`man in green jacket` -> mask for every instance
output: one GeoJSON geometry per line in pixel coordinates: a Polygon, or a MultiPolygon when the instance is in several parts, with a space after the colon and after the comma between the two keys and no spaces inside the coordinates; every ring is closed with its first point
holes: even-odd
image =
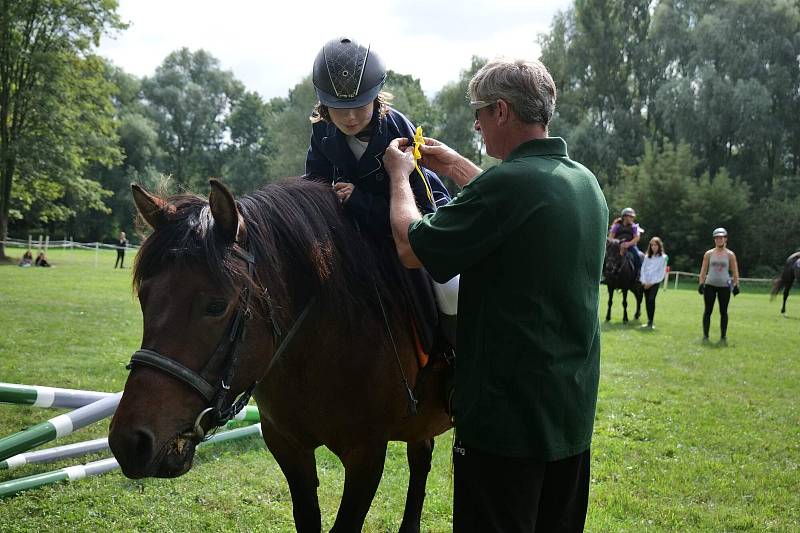
{"type": "Polygon", "coordinates": [[[414,167],[413,153],[405,139],[395,139],[383,158],[391,183],[391,223],[398,253],[406,267],[423,267],[440,283],[460,274],[454,416],[456,431],[454,454],[454,532],[582,531],[585,520],[590,476],[590,448],[598,387],[600,343],[598,301],[609,209],[594,174],[569,158],[564,140],[547,136],[555,105],[556,87],[545,66],[537,61],[496,59],[488,63],[471,80],[469,88],[476,129],[482,133],[488,154],[503,161],[485,171],[433,138],[420,148],[425,166],[452,178],[462,189],[458,196],[434,213],[421,217],[407,180],[414,167]]]}

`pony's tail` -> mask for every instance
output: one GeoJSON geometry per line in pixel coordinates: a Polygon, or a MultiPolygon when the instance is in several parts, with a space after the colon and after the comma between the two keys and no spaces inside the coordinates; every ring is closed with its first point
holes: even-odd
{"type": "Polygon", "coordinates": [[[773,301],[778,294],[782,291],[786,283],[785,277],[788,269],[784,269],[784,271],[778,277],[773,280],[773,284],[772,288],[770,292],[770,301],[773,301]]]}

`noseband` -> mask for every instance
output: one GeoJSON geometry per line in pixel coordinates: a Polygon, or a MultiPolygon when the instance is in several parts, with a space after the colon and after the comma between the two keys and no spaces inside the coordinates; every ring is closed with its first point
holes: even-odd
{"type": "MultiPolygon", "coordinates": [[[[212,428],[222,426],[234,417],[247,404],[258,381],[254,381],[237,399],[226,406],[226,397],[241,358],[237,346],[245,338],[247,321],[252,317],[250,306],[251,297],[249,288],[245,286],[242,290],[242,298],[236,312],[229,323],[227,335],[222,338],[215,351],[202,370],[197,372],[153,350],[141,349],[135,352],[126,368],[130,370],[137,365],[145,365],[167,373],[193,388],[204,398],[208,405],[197,417],[192,434],[199,440],[211,437],[202,426],[203,420],[208,417],[212,428]],[[210,378],[215,368],[223,367],[223,376],[216,385],[212,385],[210,378]]],[[[253,279],[255,268],[255,259],[253,255],[238,246],[233,246],[232,252],[248,263],[248,275],[253,279]]],[[[277,340],[280,335],[273,317],[273,335],[277,340]]]]}

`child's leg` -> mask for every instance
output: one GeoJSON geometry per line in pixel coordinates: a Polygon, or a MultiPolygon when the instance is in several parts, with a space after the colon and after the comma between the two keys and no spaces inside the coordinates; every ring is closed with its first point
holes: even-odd
{"type": "Polygon", "coordinates": [[[454,278],[443,284],[434,282],[433,287],[436,299],[437,306],[440,312],[439,317],[442,332],[446,340],[451,346],[455,347],[456,343],[457,316],[458,304],[459,276],[457,274],[454,278]]]}

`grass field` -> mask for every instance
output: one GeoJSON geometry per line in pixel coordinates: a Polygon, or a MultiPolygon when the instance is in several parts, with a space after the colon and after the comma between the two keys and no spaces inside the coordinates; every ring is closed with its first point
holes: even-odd
{"type": "MultiPolygon", "coordinates": [[[[602,374],[593,448],[592,479],[587,532],[800,531],[800,291],[789,299],[787,319],[779,315],[779,302],[770,302],[763,288],[745,289],[731,304],[728,347],[700,344],[702,300],[687,282],[686,288],[659,293],[655,331],[621,325],[621,308],[616,302],[611,323],[603,325],[602,374]]],[[[189,474],[175,480],[128,480],[118,473],[37,488],[0,501],[0,531],[294,531],[288,487],[270,454],[256,438],[201,449],[189,474]]],[[[121,391],[127,374],[124,366],[141,339],[141,316],[130,286],[130,270],[113,270],[114,252],[101,251],[97,267],[94,252],[53,250],[49,255],[56,267],[47,269],[0,266],[0,381],[106,391],[121,391]]],[[[393,443],[389,449],[384,476],[366,523],[365,532],[394,531],[400,525],[407,480],[404,445],[393,443]]],[[[452,435],[438,438],[422,524],[425,531],[449,532],[451,508],[450,449],[452,435]]],[[[324,528],[330,529],[341,492],[343,471],[336,457],[321,448],[317,454],[324,528]]],[[[2,404],[0,408],[0,437],[63,412],[2,404]]],[[[0,471],[1,481],[80,463],[73,459],[51,465],[31,465],[15,471],[0,471]]],[[[104,436],[109,422],[104,420],[61,440],[59,444],[104,436]]],[[[717,314],[712,321],[712,342],[718,334],[717,314]]]]}

